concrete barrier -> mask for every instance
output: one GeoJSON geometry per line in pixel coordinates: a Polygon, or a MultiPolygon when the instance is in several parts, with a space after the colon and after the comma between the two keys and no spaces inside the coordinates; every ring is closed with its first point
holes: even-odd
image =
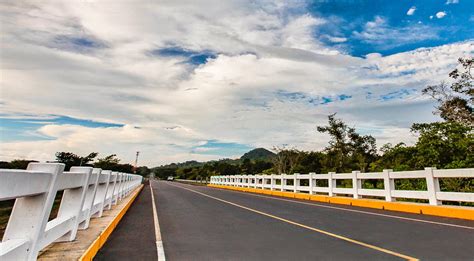
{"type": "Polygon", "coordinates": [[[142,183],[142,176],[87,167],[72,167],[68,173],[64,171],[65,165],[58,163],[29,163],[27,170],[0,169],[0,200],[6,200],[15,199],[15,203],[6,228],[0,247],[0,260],[36,260],[39,251],[54,242],[71,241],[75,239],[78,229],[88,229],[90,218],[101,217],[104,209],[109,209],[142,183]],[[58,213],[54,219],[48,221],[56,195],[59,191],[63,191],[58,213]]]}
{"type": "Polygon", "coordinates": [[[423,170],[394,172],[388,169],[378,173],[361,173],[357,171],[339,174],[334,173],[322,174],[311,173],[307,174],[279,175],[250,175],[216,176],[211,177],[210,186],[270,195],[332,203],[398,211],[474,220],[474,207],[455,207],[442,205],[442,201],[474,202],[474,192],[449,192],[440,190],[439,179],[448,178],[474,178],[474,168],[462,169],[448,169],[440,170],[433,168],[426,168],[423,170]],[[426,179],[427,189],[414,191],[395,189],[395,179],[416,179],[426,179]],[[383,180],[384,189],[362,189],[362,180],[383,180]],[[352,180],[352,188],[337,188],[337,180],[352,180]],[[400,198],[409,199],[424,199],[429,203],[404,203],[395,201],[400,198]],[[317,186],[317,180],[326,180],[328,185],[324,187],[317,186]],[[384,201],[370,198],[372,197],[384,198],[384,201]],[[341,197],[337,195],[349,195],[352,197],[341,197]],[[304,179],[307,185],[301,185],[304,179]]]}

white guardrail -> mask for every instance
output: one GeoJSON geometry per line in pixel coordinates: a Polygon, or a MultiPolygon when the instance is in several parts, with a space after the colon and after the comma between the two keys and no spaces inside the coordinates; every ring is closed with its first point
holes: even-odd
{"type": "Polygon", "coordinates": [[[101,217],[104,210],[109,209],[142,183],[142,176],[117,172],[89,167],[72,167],[68,173],[64,171],[65,165],[58,163],[30,163],[26,170],[0,169],[0,201],[16,199],[0,247],[0,260],[37,260],[38,252],[53,242],[70,241],[74,240],[78,229],[88,229],[90,217],[101,217]],[[59,190],[64,192],[61,200],[57,217],[48,221],[56,195],[59,190]]]}
{"type": "Polygon", "coordinates": [[[207,180],[196,180],[180,179],[174,179],[175,181],[182,182],[193,183],[202,184],[206,184],[208,183],[207,180]]]}
{"type": "Polygon", "coordinates": [[[393,201],[397,198],[418,199],[423,199],[428,200],[430,205],[441,205],[443,201],[474,202],[474,193],[466,192],[448,192],[440,191],[439,180],[443,178],[474,178],[474,168],[464,169],[444,169],[426,168],[423,170],[394,172],[391,170],[386,170],[376,173],[363,173],[356,171],[349,173],[338,174],[331,172],[327,174],[321,174],[311,173],[307,174],[279,175],[244,175],[222,176],[212,176],[210,182],[211,184],[265,189],[285,191],[300,192],[312,194],[319,193],[324,193],[330,196],[334,196],[340,194],[348,194],[353,196],[353,198],[361,198],[361,196],[384,197],[386,201],[393,201]],[[419,179],[426,179],[427,190],[422,191],[400,190],[395,189],[395,179],[419,179]],[[384,189],[366,189],[362,188],[362,180],[383,180],[384,189]],[[337,180],[352,180],[352,188],[340,188],[336,186],[337,180]],[[327,180],[328,187],[316,186],[316,180],[327,180]],[[301,180],[306,180],[307,186],[301,186],[301,180]],[[288,184],[288,180],[292,180],[292,184],[288,184]]]}

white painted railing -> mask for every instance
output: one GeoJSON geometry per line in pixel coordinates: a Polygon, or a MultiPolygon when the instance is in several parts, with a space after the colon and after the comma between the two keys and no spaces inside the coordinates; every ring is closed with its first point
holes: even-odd
{"type": "Polygon", "coordinates": [[[359,198],[363,196],[382,197],[387,201],[393,201],[397,198],[418,199],[423,199],[428,200],[430,205],[441,205],[443,201],[474,202],[474,193],[464,192],[445,192],[440,190],[439,180],[443,178],[474,178],[474,168],[466,169],[444,169],[426,168],[423,170],[394,172],[391,170],[386,170],[376,173],[360,173],[358,170],[351,173],[335,174],[337,173],[320,174],[312,173],[307,174],[279,175],[244,175],[222,176],[212,176],[210,182],[211,184],[265,189],[274,190],[298,192],[313,194],[320,193],[324,193],[330,196],[341,194],[348,194],[353,196],[353,198],[359,198]],[[405,190],[396,190],[395,185],[395,179],[426,179],[427,190],[420,190],[415,191],[405,190]],[[384,189],[366,189],[362,188],[362,180],[383,180],[384,189]],[[352,188],[340,188],[336,186],[337,180],[352,180],[352,188]],[[328,187],[317,186],[317,180],[327,180],[328,187]],[[306,180],[307,186],[300,185],[302,180],[306,180]],[[288,184],[290,179],[292,184],[288,184]]]}
{"type": "Polygon", "coordinates": [[[175,179],[175,181],[190,183],[206,184],[209,182],[206,180],[196,180],[180,179],[175,179]]]}
{"type": "Polygon", "coordinates": [[[64,164],[54,163],[29,163],[27,170],[0,169],[0,201],[16,199],[0,247],[0,260],[36,260],[38,252],[53,242],[68,241],[74,240],[78,229],[88,229],[90,217],[101,217],[104,210],[110,208],[141,184],[142,176],[116,172],[89,167],[72,167],[69,172],[64,172],[64,164]],[[48,221],[56,195],[59,190],[63,192],[57,217],[48,221]]]}

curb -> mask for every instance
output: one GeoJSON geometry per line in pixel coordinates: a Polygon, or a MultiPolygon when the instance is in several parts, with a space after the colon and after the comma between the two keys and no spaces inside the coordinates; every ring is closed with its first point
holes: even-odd
{"type": "Polygon", "coordinates": [[[346,205],[369,208],[402,212],[427,215],[443,217],[463,219],[470,220],[474,220],[474,209],[469,209],[465,207],[447,206],[440,206],[424,205],[415,203],[395,202],[389,202],[377,200],[365,199],[357,199],[341,197],[333,197],[322,195],[311,195],[303,193],[299,193],[267,190],[263,189],[217,185],[209,184],[208,187],[218,188],[252,193],[283,197],[307,200],[335,204],[346,205]]]}
{"type": "Polygon", "coordinates": [[[130,199],[127,203],[124,208],[122,208],[118,214],[107,226],[93,242],[79,259],[81,261],[92,261],[95,256],[105,243],[120,221],[125,214],[128,210],[133,202],[143,189],[144,185],[143,184],[137,189],[136,189],[134,193],[130,199]]]}

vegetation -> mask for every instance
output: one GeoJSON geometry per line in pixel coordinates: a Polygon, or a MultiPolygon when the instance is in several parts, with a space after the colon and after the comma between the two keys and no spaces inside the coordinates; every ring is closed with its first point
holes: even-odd
{"type": "Polygon", "coordinates": [[[241,160],[249,159],[250,160],[270,160],[276,156],[275,153],[263,148],[256,148],[258,149],[254,149],[244,154],[241,158],[241,160]]]}
{"type": "Polygon", "coordinates": [[[86,156],[82,157],[70,152],[57,152],[56,155],[56,162],[64,163],[66,166],[65,170],[69,170],[73,166],[92,166],[92,167],[128,173],[133,173],[136,171],[137,174],[144,176],[148,176],[150,173],[150,169],[145,166],[139,167],[135,170],[131,164],[121,164],[119,159],[116,156],[116,154],[112,154],[107,156],[103,158],[99,158],[94,162],[93,162],[99,153],[93,152],[86,156]]]}
{"type": "MultiPolygon", "coordinates": [[[[330,137],[329,145],[323,151],[301,151],[296,149],[274,148],[276,155],[265,160],[259,158],[255,159],[247,157],[236,160],[227,159],[207,162],[198,162],[194,161],[157,167],[151,170],[159,177],[164,178],[170,175],[185,179],[206,178],[213,175],[231,175],[243,173],[252,174],[309,173],[307,172],[325,173],[329,172],[346,173],[356,169],[365,172],[376,172],[385,169],[392,169],[397,171],[408,170],[418,170],[426,167],[449,168],[469,168],[474,167],[474,133],[472,127],[455,122],[439,122],[419,124],[413,124],[411,131],[418,136],[418,141],[412,146],[408,146],[403,143],[395,144],[385,144],[377,151],[375,138],[369,135],[359,135],[354,128],[348,127],[342,120],[338,119],[334,115],[330,115],[327,126],[318,127],[318,131],[328,133],[330,137]]],[[[244,155],[253,154],[251,152],[244,155]]]]}
{"type": "Polygon", "coordinates": [[[0,168],[7,169],[26,169],[29,163],[34,162],[38,162],[34,160],[14,160],[10,162],[2,161],[0,161],[0,168]]]}
{"type": "Polygon", "coordinates": [[[439,113],[441,117],[447,121],[457,122],[466,125],[473,127],[474,123],[474,111],[473,113],[474,101],[473,75],[471,71],[474,64],[474,58],[470,57],[471,58],[459,58],[459,64],[461,65],[461,69],[455,69],[448,75],[451,79],[452,83],[443,82],[437,85],[429,86],[423,90],[423,93],[432,96],[439,104],[436,113],[439,113]]]}

